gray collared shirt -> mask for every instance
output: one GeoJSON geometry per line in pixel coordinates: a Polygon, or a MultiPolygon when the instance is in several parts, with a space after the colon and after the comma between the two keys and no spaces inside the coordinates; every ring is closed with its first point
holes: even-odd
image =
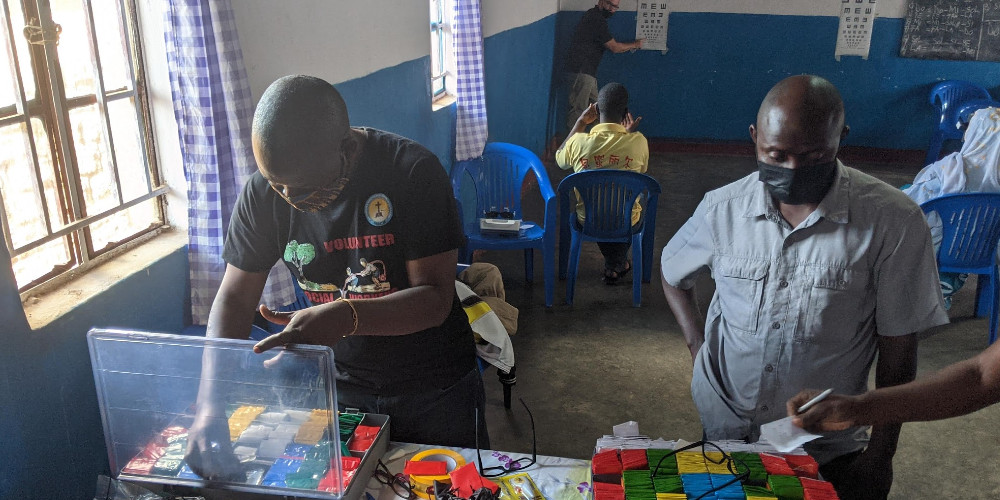
{"type": "MultiPolygon", "coordinates": [[[[785,220],[755,173],[707,194],[694,213],[664,248],[660,264],[665,282],[684,289],[692,287],[697,274],[711,272],[717,287],[707,313],[704,344],[696,356],[691,390],[708,439],[758,439],[760,425],[786,416],[785,402],[803,388],[833,388],[838,393],[857,394],[866,391],[869,371],[877,350],[876,335],[899,336],[947,323],[928,228],[920,208],[900,191],[868,175],[839,163],[837,176],[831,190],[815,210],[795,229],[785,220]]],[[[821,463],[864,447],[867,440],[865,429],[860,428],[829,434],[805,447],[821,463]]]]}

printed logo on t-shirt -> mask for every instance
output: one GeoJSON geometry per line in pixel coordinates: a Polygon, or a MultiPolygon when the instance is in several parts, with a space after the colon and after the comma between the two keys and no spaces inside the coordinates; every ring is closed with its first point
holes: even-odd
{"type": "Polygon", "coordinates": [[[283,256],[284,260],[294,265],[301,276],[303,272],[303,267],[313,261],[316,256],[316,249],[314,245],[310,243],[300,243],[295,240],[291,240],[286,245],[283,256]]]}
{"type": "Polygon", "coordinates": [[[382,226],[386,224],[391,220],[393,213],[393,207],[391,202],[385,194],[381,193],[376,193],[369,197],[365,204],[365,214],[369,223],[374,226],[382,226]]]}
{"type": "Polygon", "coordinates": [[[305,277],[304,268],[316,258],[316,247],[310,243],[300,243],[295,240],[291,240],[286,244],[283,259],[296,267],[299,277],[297,281],[305,296],[314,304],[330,302],[334,300],[342,293],[336,284],[320,283],[312,281],[305,277]]]}
{"type": "Polygon", "coordinates": [[[379,296],[387,295],[392,292],[391,285],[389,281],[385,264],[382,260],[375,260],[369,261],[364,258],[359,259],[360,267],[356,272],[349,266],[346,271],[346,279],[342,289],[347,298],[373,298],[379,296]]]}

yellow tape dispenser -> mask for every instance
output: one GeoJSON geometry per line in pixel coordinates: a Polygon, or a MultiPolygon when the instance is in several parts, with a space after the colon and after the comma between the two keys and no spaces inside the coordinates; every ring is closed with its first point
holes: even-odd
{"type": "Polygon", "coordinates": [[[445,462],[447,473],[442,475],[421,475],[409,474],[409,480],[415,493],[420,497],[426,500],[433,500],[435,497],[433,489],[433,485],[435,481],[441,483],[450,485],[451,481],[449,473],[466,464],[466,460],[458,453],[450,450],[442,449],[431,449],[417,453],[409,460],[410,462],[429,461],[445,462]]]}

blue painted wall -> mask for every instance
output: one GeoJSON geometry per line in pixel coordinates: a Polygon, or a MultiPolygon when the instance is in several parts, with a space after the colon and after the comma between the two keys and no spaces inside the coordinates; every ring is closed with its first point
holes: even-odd
{"type": "Polygon", "coordinates": [[[0,435],[0,498],[93,498],[98,474],[108,474],[108,461],[85,333],[93,326],[108,326],[152,331],[181,332],[188,288],[186,249],[181,249],[149,265],[146,269],[117,283],[96,297],[80,304],[69,313],[43,328],[33,331],[26,324],[5,247],[0,246],[0,311],[4,320],[4,348],[0,350],[0,427],[3,431],[0,435]]]}
{"type": "Polygon", "coordinates": [[[485,78],[489,128],[489,142],[507,142],[520,145],[538,154],[543,152],[550,123],[555,119],[555,108],[551,107],[549,98],[553,80],[553,66],[555,58],[554,42],[557,15],[554,14],[528,25],[502,32],[487,38],[484,43],[485,78]]]}
{"type": "Polygon", "coordinates": [[[446,168],[450,168],[451,160],[454,154],[454,105],[432,112],[429,83],[430,57],[424,57],[380,70],[367,76],[335,84],[347,104],[350,121],[353,126],[367,126],[395,133],[419,142],[438,156],[446,168]]]}
{"type": "MultiPolygon", "coordinates": [[[[846,55],[838,63],[833,56],[838,25],[837,17],[756,15],[673,12],[669,17],[668,51],[665,55],[652,51],[605,55],[598,73],[599,85],[618,80],[630,89],[632,112],[643,116],[641,131],[650,137],[684,140],[749,141],[747,128],[754,118],[761,99],[773,84],[787,76],[810,72],[830,79],[842,92],[851,131],[847,144],[894,149],[925,149],[937,120],[927,97],[932,86],[943,79],[963,79],[976,82],[1000,96],[1000,63],[943,61],[900,58],[897,54],[904,21],[893,18],[876,19],[869,60],[846,55]]],[[[560,12],[557,27],[557,63],[561,62],[573,28],[583,12],[560,12]]],[[[611,31],[622,40],[631,40],[634,34],[635,12],[621,12],[610,19],[611,31]]],[[[561,87],[557,95],[560,117],[565,115],[565,94],[561,87]]]]}
{"type": "MultiPolygon", "coordinates": [[[[484,40],[484,67],[490,141],[510,142],[521,145],[537,153],[544,150],[550,101],[549,96],[552,79],[556,14],[530,24],[499,33],[484,40]]],[[[428,56],[380,70],[364,77],[335,84],[347,103],[352,125],[370,126],[396,133],[415,140],[434,152],[449,171],[454,155],[455,105],[432,112],[429,85],[430,61],[428,56]]]]}

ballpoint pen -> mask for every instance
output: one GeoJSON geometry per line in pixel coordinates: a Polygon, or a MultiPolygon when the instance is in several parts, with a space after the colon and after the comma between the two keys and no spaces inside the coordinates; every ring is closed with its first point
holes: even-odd
{"type": "Polygon", "coordinates": [[[816,404],[820,402],[828,396],[833,392],[833,388],[828,388],[807,402],[802,405],[797,409],[797,413],[803,413],[816,404]]]}

